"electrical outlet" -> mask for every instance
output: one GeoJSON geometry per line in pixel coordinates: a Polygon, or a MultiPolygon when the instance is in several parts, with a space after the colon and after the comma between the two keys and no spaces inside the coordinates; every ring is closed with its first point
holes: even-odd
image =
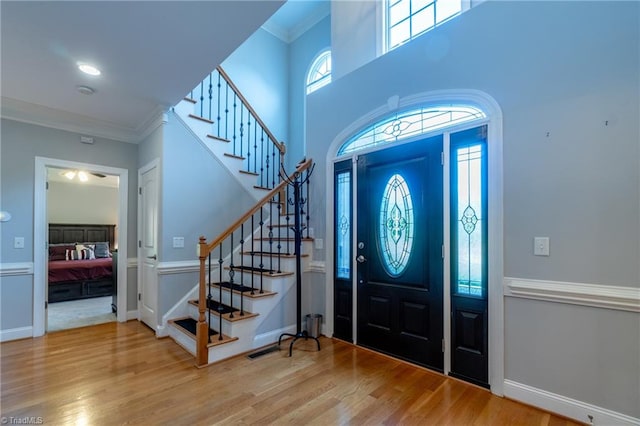
{"type": "Polygon", "coordinates": [[[323,241],[323,239],[315,239],[314,241],[315,245],[315,249],[322,250],[324,246],[323,241]]]}

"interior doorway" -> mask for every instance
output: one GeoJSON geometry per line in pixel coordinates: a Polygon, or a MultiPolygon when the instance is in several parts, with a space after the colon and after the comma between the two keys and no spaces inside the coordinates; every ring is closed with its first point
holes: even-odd
{"type": "Polygon", "coordinates": [[[33,337],[44,335],[46,329],[47,289],[47,270],[49,253],[48,240],[47,197],[47,178],[48,168],[52,168],[76,170],[89,170],[96,173],[117,177],[119,182],[118,195],[118,211],[115,226],[118,237],[118,255],[115,261],[117,272],[116,284],[117,292],[116,302],[117,312],[117,321],[122,322],[127,321],[127,244],[128,190],[129,182],[127,169],[117,168],[95,164],[83,163],[72,161],[42,157],[36,157],[35,161],[34,194],[34,278],[33,301],[33,337]]]}

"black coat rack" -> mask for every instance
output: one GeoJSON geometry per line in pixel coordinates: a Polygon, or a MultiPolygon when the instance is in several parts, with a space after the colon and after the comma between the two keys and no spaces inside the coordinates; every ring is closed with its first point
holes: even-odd
{"type": "MultiPolygon", "coordinates": [[[[290,177],[286,172],[282,166],[279,174],[286,183],[293,188],[294,199],[287,201],[294,206],[294,225],[291,229],[294,233],[295,239],[294,246],[296,257],[296,292],[297,314],[297,329],[296,334],[284,333],[280,335],[278,342],[278,347],[285,336],[293,337],[289,347],[289,357],[291,357],[294,343],[301,338],[307,339],[311,338],[315,340],[319,351],[321,346],[318,338],[309,335],[307,331],[302,329],[302,319],[301,296],[302,292],[301,259],[302,234],[303,228],[301,222],[301,209],[303,205],[308,203],[308,199],[301,198],[301,186],[308,182],[309,178],[313,171],[315,163],[310,168],[305,177],[301,179],[301,173],[296,172],[290,177]]],[[[304,158],[301,163],[305,162],[304,158]]]]}

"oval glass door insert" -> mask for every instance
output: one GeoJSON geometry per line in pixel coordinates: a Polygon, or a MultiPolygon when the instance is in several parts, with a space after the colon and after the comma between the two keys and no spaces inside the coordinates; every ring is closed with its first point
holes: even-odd
{"type": "Polygon", "coordinates": [[[379,237],[379,247],[381,248],[384,268],[391,277],[399,277],[407,267],[411,253],[414,234],[414,215],[412,199],[408,186],[404,178],[399,174],[394,174],[388,181],[383,192],[380,208],[379,237]]]}

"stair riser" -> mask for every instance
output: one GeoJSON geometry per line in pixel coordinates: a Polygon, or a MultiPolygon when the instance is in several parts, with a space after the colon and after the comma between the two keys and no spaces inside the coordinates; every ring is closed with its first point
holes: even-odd
{"type": "MultiPolygon", "coordinates": [[[[264,312],[265,307],[271,303],[268,299],[273,296],[270,296],[255,298],[246,297],[246,293],[245,295],[243,303],[245,311],[260,313],[258,312],[264,312]]],[[[226,290],[223,290],[222,295],[222,303],[231,307],[230,292],[226,290]]],[[[233,293],[233,307],[239,309],[241,302],[239,293],[233,293]]],[[[220,294],[216,289],[212,291],[212,299],[217,302],[219,302],[220,294]]],[[[260,290],[256,290],[257,295],[260,290]]]]}
{"type": "MultiPolygon", "coordinates": [[[[222,334],[235,337],[245,335],[255,327],[254,321],[258,318],[254,315],[253,317],[231,322],[224,318],[222,320],[222,334]]],[[[199,319],[199,312],[197,307],[189,303],[189,316],[195,320],[199,319]]],[[[212,314],[211,317],[211,328],[217,330],[220,328],[219,317],[212,314]]],[[[205,313],[205,321],[209,321],[209,316],[205,313]]],[[[233,314],[239,318],[241,313],[237,312],[233,314]]]]}
{"type": "Polygon", "coordinates": [[[196,354],[196,343],[195,339],[191,338],[186,334],[184,332],[180,331],[178,326],[174,325],[173,323],[169,323],[167,328],[169,336],[181,346],[190,353],[195,356],[196,354]]]}
{"type": "MultiPolygon", "coordinates": [[[[279,241],[274,239],[271,244],[267,238],[262,240],[255,240],[253,247],[254,247],[254,250],[271,251],[278,252],[277,246],[279,242],[281,246],[281,252],[284,253],[286,252],[286,247],[287,241],[279,241]]],[[[302,254],[311,254],[313,248],[312,241],[304,240],[302,242],[302,254]]],[[[295,251],[295,243],[292,239],[289,243],[289,248],[292,253],[296,252],[295,251]]],[[[245,251],[249,251],[249,249],[245,249],[245,251]]]]}

